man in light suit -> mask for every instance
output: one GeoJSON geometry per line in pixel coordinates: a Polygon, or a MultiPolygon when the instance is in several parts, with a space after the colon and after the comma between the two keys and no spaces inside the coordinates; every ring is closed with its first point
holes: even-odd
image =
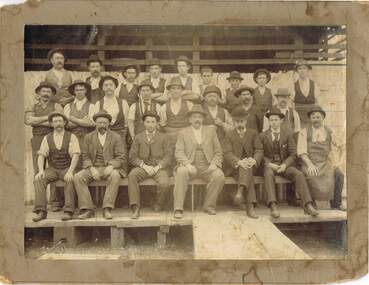
{"type": "Polygon", "coordinates": [[[183,218],[183,205],[188,185],[190,178],[198,177],[208,182],[206,192],[203,208],[204,212],[212,215],[216,214],[215,210],[217,198],[219,194],[222,190],[225,182],[225,178],[221,169],[222,165],[223,155],[221,146],[214,128],[209,126],[203,126],[203,122],[207,114],[203,109],[201,105],[194,105],[191,110],[187,112],[191,126],[184,129],[180,132],[175,149],[175,155],[178,165],[175,174],[174,199],[174,218],[179,219],[183,218]]]}
{"type": "Polygon", "coordinates": [[[103,217],[106,219],[112,219],[111,209],[114,209],[116,197],[117,197],[120,179],[127,176],[127,158],[126,151],[120,136],[116,133],[108,129],[110,123],[112,119],[111,115],[104,111],[100,111],[93,116],[96,126],[96,130],[90,133],[85,136],[82,148],[82,165],[83,169],[74,176],[74,182],[78,198],[79,209],[83,212],[77,217],[80,219],[86,219],[94,216],[94,205],[88,187],[89,183],[93,181],[108,180],[103,202],[103,217]]]}

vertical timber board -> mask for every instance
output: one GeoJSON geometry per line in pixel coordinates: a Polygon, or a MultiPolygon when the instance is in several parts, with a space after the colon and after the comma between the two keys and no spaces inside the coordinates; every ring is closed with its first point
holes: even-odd
{"type": "Polygon", "coordinates": [[[125,245],[125,237],[124,228],[120,228],[113,226],[109,229],[111,229],[111,248],[123,248],[125,245]]]}
{"type": "Polygon", "coordinates": [[[150,71],[149,70],[149,66],[148,65],[153,57],[152,46],[152,39],[151,37],[147,37],[146,40],[146,49],[145,53],[146,67],[146,72],[150,71]]]}
{"type": "Polygon", "coordinates": [[[162,249],[166,247],[167,243],[167,235],[169,232],[169,226],[165,225],[167,226],[160,226],[158,231],[157,234],[157,239],[158,247],[162,249]]]}
{"type": "MultiPolygon", "coordinates": [[[[104,30],[102,29],[98,31],[98,37],[97,41],[98,47],[98,56],[103,62],[104,64],[105,60],[106,56],[105,55],[105,50],[99,49],[104,46],[106,42],[106,34],[104,30]]],[[[103,64],[102,70],[105,71],[105,68],[103,64]]]]}
{"type": "Polygon", "coordinates": [[[298,47],[294,52],[294,57],[295,59],[302,58],[303,56],[303,49],[304,43],[303,39],[300,35],[296,34],[294,36],[294,44],[298,47]]]}
{"type": "Polygon", "coordinates": [[[199,73],[200,71],[200,51],[199,44],[200,46],[199,36],[198,32],[195,32],[193,36],[193,68],[192,73],[199,73]]]}
{"type": "Polygon", "coordinates": [[[53,232],[53,236],[54,244],[62,239],[66,239],[66,246],[69,247],[75,247],[79,244],[87,240],[90,235],[86,232],[90,229],[86,228],[78,227],[54,227],[53,232]]]}

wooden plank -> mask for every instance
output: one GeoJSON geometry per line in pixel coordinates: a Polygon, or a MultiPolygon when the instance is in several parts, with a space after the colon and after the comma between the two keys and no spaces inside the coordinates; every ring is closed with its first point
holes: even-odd
{"type": "Polygon", "coordinates": [[[81,254],[71,253],[48,253],[44,254],[37,259],[42,260],[116,260],[120,259],[121,255],[111,254],[93,254],[85,253],[81,254]]]}
{"type": "Polygon", "coordinates": [[[111,229],[111,247],[114,248],[123,248],[125,245],[125,235],[124,228],[119,228],[117,227],[113,226],[109,229],[111,229]]]}
{"type": "Polygon", "coordinates": [[[346,57],[344,56],[346,55],[335,52],[333,53],[324,53],[320,52],[312,53],[305,53],[281,52],[277,52],[276,54],[276,58],[339,58],[341,59],[346,57]]]}
{"type": "Polygon", "coordinates": [[[162,249],[167,247],[167,235],[169,232],[169,226],[160,226],[158,231],[157,232],[157,241],[158,247],[162,249]]]}
{"type": "Polygon", "coordinates": [[[69,247],[74,247],[81,243],[82,243],[88,239],[89,235],[85,233],[87,232],[82,229],[78,227],[71,227],[65,226],[67,227],[54,227],[53,239],[55,244],[56,243],[62,239],[66,241],[66,246],[69,247]]]}
{"type": "Polygon", "coordinates": [[[193,73],[199,73],[200,71],[199,62],[200,64],[200,52],[199,48],[200,44],[199,36],[198,32],[195,32],[193,36],[193,73]]]}
{"type": "Polygon", "coordinates": [[[211,216],[201,213],[193,216],[194,255],[195,259],[249,259],[253,260],[270,259],[312,259],[307,254],[277,229],[273,223],[266,219],[259,219],[257,220],[238,215],[230,211],[221,215],[211,216]]]}
{"type": "MultiPolygon", "coordinates": [[[[101,47],[104,47],[106,42],[106,37],[104,32],[102,29],[102,31],[98,33],[97,46],[98,44],[98,57],[103,61],[101,62],[105,62],[105,50],[102,50],[101,47]]],[[[105,66],[103,66],[104,71],[105,70],[105,66]]]]}

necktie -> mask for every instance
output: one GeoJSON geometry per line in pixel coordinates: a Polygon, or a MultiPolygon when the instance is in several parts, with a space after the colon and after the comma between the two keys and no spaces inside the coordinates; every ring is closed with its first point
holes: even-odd
{"type": "Polygon", "coordinates": [[[274,137],[274,141],[279,141],[279,133],[277,132],[273,132],[274,137]]]}
{"type": "Polygon", "coordinates": [[[154,134],[155,133],[150,133],[149,131],[148,136],[149,142],[151,142],[153,138],[154,134]]]}
{"type": "Polygon", "coordinates": [[[290,121],[289,118],[289,111],[287,110],[285,114],[285,117],[288,122],[290,121]]]}

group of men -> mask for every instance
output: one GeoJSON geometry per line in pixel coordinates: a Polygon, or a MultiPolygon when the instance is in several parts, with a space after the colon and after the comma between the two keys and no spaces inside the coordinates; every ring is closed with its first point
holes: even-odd
{"type": "Polygon", "coordinates": [[[50,198],[53,211],[60,211],[63,201],[60,190],[52,184],[58,180],[65,180],[63,221],[72,219],[75,209],[75,192],[78,199],[79,219],[94,218],[95,208],[88,186],[93,181],[106,180],[106,189],[103,201],[103,218],[111,219],[121,179],[127,177],[131,218],[136,219],[140,217],[140,181],[151,177],[157,182],[157,194],[153,206],[155,211],[163,210],[170,186],[169,176],[174,176],[174,218],[181,219],[188,184],[192,178],[199,177],[207,182],[203,210],[210,215],[216,214],[217,199],[225,184],[225,175],[234,177],[238,182],[238,190],[233,198],[236,205],[245,210],[249,217],[257,218],[254,208],[256,197],[253,176],[262,174],[265,178],[265,187],[268,205],[274,218],[279,218],[274,179],[276,175],[283,176],[291,180],[298,195],[305,213],[312,216],[318,216],[315,200],[330,200],[332,208],[344,210],[341,199],[344,177],[341,171],[332,164],[330,157],[333,147],[337,145],[331,130],[324,123],[326,112],[316,104],[316,87],[307,74],[311,66],[305,61],[297,62],[295,69],[300,78],[295,84],[294,103],[288,89],[280,88],[274,96],[278,103],[274,104],[271,89],[266,86],[271,79],[270,71],[261,68],[254,73],[255,88],[241,84],[243,78],[239,72],[233,70],[227,79],[230,85],[223,98],[221,90],[212,82],[213,70],[209,67],[201,68],[202,83],[197,86],[189,73],[192,63],[185,55],[176,59],[178,74],[167,81],[161,77],[161,67],[159,59],[153,59],[149,65],[149,78],[136,85],[140,67],[133,64],[124,67],[122,73],[125,81],[121,84],[111,75],[102,76],[103,62],[96,56],[91,56],[87,63],[91,75],[85,80],[72,80],[71,73],[64,69],[65,55],[62,50],[54,49],[49,52],[48,58],[53,67],[46,74],[45,80],[36,88],[37,102],[25,111],[25,123],[33,127],[32,147],[35,176],[34,181],[35,192],[34,222],[47,218],[46,188],[50,184],[50,198]]]}

